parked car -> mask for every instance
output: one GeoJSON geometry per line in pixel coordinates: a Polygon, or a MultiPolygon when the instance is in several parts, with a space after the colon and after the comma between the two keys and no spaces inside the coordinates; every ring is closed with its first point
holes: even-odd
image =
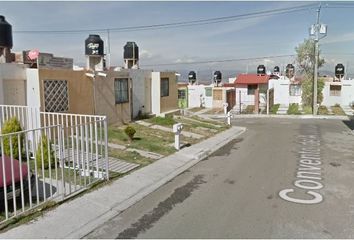
{"type": "MultiPolygon", "coordinates": [[[[4,186],[6,186],[7,197],[7,201],[13,199],[12,178],[11,161],[13,161],[13,169],[15,186],[15,196],[18,197],[21,195],[21,179],[20,168],[22,169],[23,189],[25,196],[28,196],[29,187],[28,184],[28,169],[27,164],[23,163],[20,167],[20,163],[18,160],[14,159],[13,160],[9,157],[5,155],[3,159],[1,155],[0,158],[0,202],[4,202],[4,186]],[[3,175],[4,174],[3,167],[3,160],[4,158],[5,172],[5,184],[3,175]]],[[[32,187],[33,189],[35,177],[34,176],[30,171],[31,189],[32,187]]]]}

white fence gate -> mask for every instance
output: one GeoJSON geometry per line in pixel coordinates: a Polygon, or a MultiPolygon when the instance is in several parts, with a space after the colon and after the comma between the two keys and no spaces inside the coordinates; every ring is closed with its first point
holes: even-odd
{"type": "Polygon", "coordinates": [[[105,116],[82,115],[74,114],[40,112],[38,108],[0,105],[0,130],[4,130],[4,122],[15,117],[19,122],[23,131],[12,133],[0,134],[0,161],[0,223],[41,205],[49,200],[61,201],[85,189],[100,179],[109,179],[107,132],[107,121],[105,116]]]}

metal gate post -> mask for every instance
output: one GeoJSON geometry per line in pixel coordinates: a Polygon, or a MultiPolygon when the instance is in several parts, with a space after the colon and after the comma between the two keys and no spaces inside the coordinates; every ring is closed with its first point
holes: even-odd
{"type": "Polygon", "coordinates": [[[109,180],[109,169],[108,152],[108,138],[107,133],[108,135],[107,122],[107,117],[105,117],[104,120],[104,137],[105,147],[104,145],[105,151],[105,159],[106,175],[106,180],[109,180]]]}
{"type": "Polygon", "coordinates": [[[62,188],[62,192],[63,190],[62,197],[64,200],[65,196],[65,187],[64,170],[64,134],[64,129],[62,125],[59,125],[58,128],[58,133],[59,155],[61,171],[61,176],[62,182],[61,180],[62,188]]]}

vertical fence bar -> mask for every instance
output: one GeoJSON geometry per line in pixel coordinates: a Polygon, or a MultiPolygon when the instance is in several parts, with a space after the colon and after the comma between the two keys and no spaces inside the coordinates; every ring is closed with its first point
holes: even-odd
{"type": "Polygon", "coordinates": [[[36,192],[36,200],[37,206],[39,203],[39,188],[38,175],[37,160],[37,156],[38,158],[36,151],[37,146],[36,145],[37,139],[35,130],[32,131],[32,135],[33,141],[32,139],[33,145],[32,143],[33,147],[34,162],[35,168],[35,176],[36,192]]]}
{"type": "MultiPolygon", "coordinates": [[[[70,168],[71,164],[71,160],[72,160],[70,156],[70,148],[67,146],[69,142],[70,137],[69,134],[69,129],[66,125],[65,128],[64,132],[66,132],[66,138],[64,135],[64,144],[63,146],[66,152],[67,159],[66,163],[67,162],[68,179],[69,189],[69,194],[71,194],[71,170],[70,168]]],[[[75,174],[75,170],[73,170],[74,176],[75,174]]]]}
{"type": "Polygon", "coordinates": [[[97,176],[98,179],[100,175],[98,174],[100,174],[99,170],[98,155],[98,135],[97,131],[98,131],[97,121],[95,121],[95,149],[96,157],[95,155],[96,159],[95,158],[96,162],[97,176]]]}
{"type": "Polygon", "coordinates": [[[54,128],[53,135],[54,153],[55,174],[56,180],[56,184],[57,192],[55,193],[58,193],[57,196],[58,194],[59,196],[58,190],[59,183],[58,178],[58,159],[59,153],[58,149],[59,145],[57,147],[58,138],[59,138],[58,134],[59,130],[59,126],[58,126],[54,128]]]}
{"type": "MultiPolygon", "coordinates": [[[[24,196],[23,181],[22,166],[22,162],[21,139],[21,134],[17,134],[18,147],[19,161],[20,180],[20,184],[21,198],[21,203],[22,211],[23,213],[25,209],[24,196]]],[[[16,191],[16,189],[12,190],[15,191],[16,191]]]]}
{"type": "Polygon", "coordinates": [[[63,127],[60,125],[58,126],[60,130],[59,131],[59,140],[58,138],[59,146],[59,150],[61,166],[61,175],[62,183],[63,199],[64,199],[66,194],[65,185],[64,165],[64,159],[63,152],[64,154],[62,143],[62,139],[64,131],[63,127]]]}
{"type": "Polygon", "coordinates": [[[80,130],[81,146],[81,157],[82,169],[79,170],[83,173],[84,179],[84,186],[87,186],[85,165],[84,156],[85,156],[84,153],[84,136],[83,131],[82,118],[80,118],[80,122],[81,122],[80,126],[80,130]]]}
{"type": "Polygon", "coordinates": [[[107,123],[107,118],[105,118],[104,121],[104,136],[105,146],[104,144],[105,148],[105,156],[106,173],[106,179],[109,180],[109,167],[108,150],[108,138],[107,134],[108,130],[107,123]]]}
{"type": "Polygon", "coordinates": [[[31,176],[30,161],[29,152],[28,139],[28,132],[26,132],[25,137],[25,149],[26,153],[27,167],[28,175],[27,173],[28,185],[29,199],[30,208],[32,208],[32,189],[31,176]]]}
{"type": "Polygon", "coordinates": [[[43,192],[44,202],[46,199],[46,191],[45,174],[45,168],[44,164],[45,166],[44,153],[43,143],[44,137],[44,133],[43,135],[42,130],[40,130],[40,137],[39,142],[40,140],[40,147],[41,161],[42,165],[41,163],[42,168],[41,166],[42,174],[42,182],[43,192]]]}
{"type": "Polygon", "coordinates": [[[88,133],[87,122],[87,118],[85,117],[84,129],[85,133],[85,143],[86,159],[86,168],[85,172],[86,170],[88,174],[88,181],[90,185],[91,182],[90,172],[89,165],[90,167],[89,158],[89,144],[88,133]]]}
{"type": "Polygon", "coordinates": [[[49,193],[50,191],[50,198],[52,198],[53,194],[53,189],[52,174],[51,157],[51,151],[52,149],[51,142],[48,135],[49,135],[48,132],[49,130],[49,133],[51,129],[50,128],[46,128],[45,130],[46,134],[48,153],[47,152],[48,156],[47,155],[48,159],[48,170],[49,174],[50,188],[49,193]]]}
{"type": "Polygon", "coordinates": [[[4,199],[5,211],[5,215],[6,221],[9,218],[8,213],[8,208],[7,191],[7,185],[6,178],[7,180],[6,173],[6,167],[4,153],[4,140],[2,136],[1,139],[1,149],[2,167],[3,181],[4,187],[3,185],[4,191],[4,199]]]}
{"type": "Polygon", "coordinates": [[[14,162],[13,149],[12,140],[12,136],[13,135],[9,136],[10,154],[11,170],[12,188],[13,202],[14,214],[16,217],[17,213],[16,198],[15,191],[15,187],[14,170],[14,162]]]}

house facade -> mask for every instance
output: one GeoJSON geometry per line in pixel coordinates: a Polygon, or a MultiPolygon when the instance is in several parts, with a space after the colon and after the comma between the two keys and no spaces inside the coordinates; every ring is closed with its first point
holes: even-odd
{"type": "Polygon", "coordinates": [[[333,81],[325,82],[325,84],[322,94],[323,92],[323,98],[322,105],[327,106],[333,106],[337,104],[341,105],[342,106],[350,106],[354,104],[354,80],[343,80],[339,81],[333,81]]]}

